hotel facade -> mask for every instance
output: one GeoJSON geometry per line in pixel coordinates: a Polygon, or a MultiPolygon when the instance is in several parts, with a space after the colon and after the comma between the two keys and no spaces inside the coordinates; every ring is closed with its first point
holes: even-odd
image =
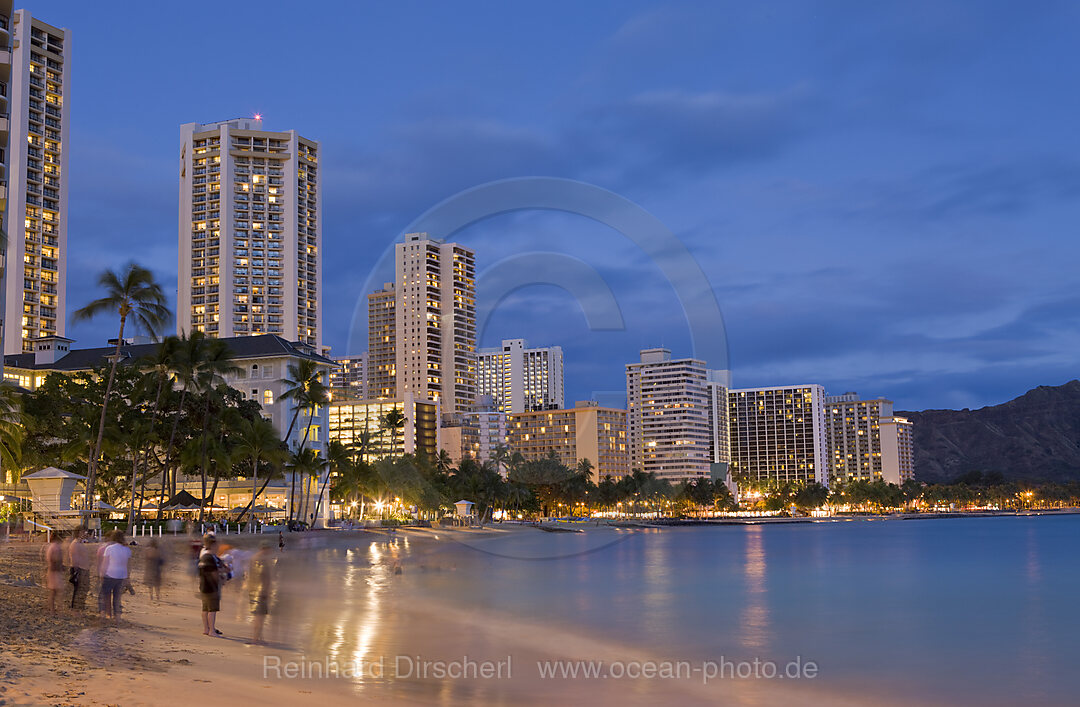
{"type": "Polygon", "coordinates": [[[573,469],[584,458],[593,463],[593,481],[598,482],[609,476],[616,480],[630,473],[627,431],[627,410],[603,407],[592,401],[578,401],[574,408],[520,413],[507,415],[507,432],[508,446],[527,460],[541,460],[553,451],[562,463],[573,469]]]}
{"type": "Polygon", "coordinates": [[[723,458],[723,451],[711,426],[720,416],[711,410],[710,397],[716,389],[710,389],[709,374],[704,361],[693,359],[672,359],[669,349],[655,348],[640,351],[640,362],[626,365],[628,430],[631,466],[670,481],[709,477],[713,475],[713,458],[723,458]]]}
{"type": "Polygon", "coordinates": [[[272,132],[264,130],[260,118],[181,125],[179,243],[177,333],[201,331],[214,338],[271,334],[321,348],[322,285],[321,280],[321,188],[318,142],[299,136],[296,131],[272,132]]]}
{"type": "Polygon", "coordinates": [[[361,454],[369,461],[384,455],[422,454],[433,460],[440,447],[439,426],[439,406],[437,401],[425,400],[408,393],[400,399],[356,400],[335,401],[330,404],[328,414],[329,438],[348,446],[359,444],[365,431],[369,437],[371,446],[361,454]],[[386,428],[382,421],[387,414],[395,410],[402,412],[405,424],[400,430],[394,431],[386,428]]]}
{"type": "Polygon", "coordinates": [[[396,373],[396,300],[394,283],[385,283],[383,289],[368,295],[368,336],[369,346],[367,354],[366,376],[367,398],[375,399],[392,398],[397,394],[396,373]]]}
{"type": "MultiPolygon", "coordinates": [[[[458,244],[431,239],[421,232],[405,235],[405,242],[396,244],[395,257],[396,282],[394,286],[394,372],[396,398],[411,394],[420,399],[438,400],[442,414],[447,416],[470,411],[475,403],[477,392],[475,281],[475,256],[473,251],[458,244]]],[[[369,297],[369,314],[372,301],[369,297]]]]}
{"type": "Polygon", "coordinates": [[[893,416],[893,402],[884,398],[862,399],[855,393],[850,392],[842,395],[825,397],[826,436],[829,458],[829,481],[847,482],[854,480],[876,481],[881,480],[900,485],[914,476],[910,420],[893,416]]]}
{"type": "Polygon", "coordinates": [[[368,356],[366,352],[358,355],[339,357],[333,359],[339,366],[331,372],[330,381],[330,386],[335,396],[344,395],[354,398],[361,399],[367,397],[367,377],[366,373],[368,356]]]}
{"type": "Polygon", "coordinates": [[[528,348],[524,339],[502,340],[501,347],[481,350],[478,355],[478,395],[491,395],[496,410],[506,413],[518,413],[564,407],[564,387],[563,356],[562,347],[528,348]]]}
{"type": "Polygon", "coordinates": [[[4,292],[4,354],[15,354],[34,351],[34,338],[65,335],[68,206],[68,180],[71,36],[68,30],[55,27],[33,17],[25,10],[10,11],[11,3],[0,4],[0,54],[9,61],[0,61],[0,81],[5,89],[0,99],[3,108],[0,120],[4,151],[4,226],[8,237],[4,292]]]}
{"type": "Polygon", "coordinates": [[[743,486],[747,484],[798,482],[817,482],[827,486],[829,482],[825,416],[824,388],[820,385],[805,385],[737,389],[729,390],[729,432],[732,476],[743,486]]]}

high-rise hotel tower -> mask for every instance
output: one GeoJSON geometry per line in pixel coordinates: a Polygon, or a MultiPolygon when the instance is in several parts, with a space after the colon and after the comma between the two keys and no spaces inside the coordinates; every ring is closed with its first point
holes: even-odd
{"type": "Polygon", "coordinates": [[[321,348],[321,190],[318,165],[320,143],[297,135],[296,131],[272,132],[263,130],[260,117],[207,124],[186,124],[181,127],[178,297],[177,302],[177,332],[203,331],[211,338],[273,334],[321,348]]]}
{"type": "Polygon", "coordinates": [[[710,384],[711,377],[704,361],[689,358],[672,360],[670,350],[663,348],[641,350],[640,362],[626,365],[627,393],[627,426],[630,445],[630,463],[632,468],[655,474],[659,478],[671,481],[711,477],[714,459],[722,459],[723,455],[715,449],[717,436],[712,429],[716,421],[715,408],[710,402],[714,394],[710,384]]]}
{"type": "Polygon", "coordinates": [[[33,350],[33,338],[65,335],[65,289],[66,285],[70,38],[69,30],[57,28],[32,17],[26,10],[10,11],[11,3],[0,3],[0,54],[10,56],[10,66],[0,59],[0,82],[6,89],[0,97],[0,133],[0,146],[6,147],[4,157],[4,225],[8,238],[4,294],[4,354],[14,354],[33,350]]]}
{"type": "Polygon", "coordinates": [[[478,396],[491,395],[496,411],[508,413],[520,413],[541,410],[556,410],[564,407],[564,388],[563,355],[561,347],[527,348],[525,340],[521,339],[503,340],[501,347],[481,350],[478,355],[478,396]]]}
{"type": "MultiPolygon", "coordinates": [[[[392,296],[395,321],[393,343],[395,352],[393,372],[397,398],[411,393],[421,398],[439,401],[443,416],[472,411],[477,395],[476,314],[475,307],[475,256],[473,251],[461,245],[428,238],[427,234],[414,233],[405,235],[405,241],[396,245],[395,262],[396,282],[393,288],[369,298],[369,308],[382,304],[388,312],[391,308],[378,297],[392,296]]],[[[376,367],[382,355],[375,344],[369,350],[369,363],[376,367]]]]}

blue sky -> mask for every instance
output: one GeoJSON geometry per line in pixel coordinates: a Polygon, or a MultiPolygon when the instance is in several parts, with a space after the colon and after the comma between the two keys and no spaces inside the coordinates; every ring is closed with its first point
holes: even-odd
{"type": "MultiPolygon", "coordinates": [[[[1080,95],[1073,84],[1080,73],[1080,5],[1067,2],[832,2],[386,3],[313,1],[306,3],[218,3],[211,12],[171,3],[131,3],[114,13],[87,2],[36,2],[32,13],[73,30],[69,309],[93,298],[95,273],[132,258],[153,268],[172,293],[176,279],[178,125],[262,113],[267,129],[294,129],[323,143],[324,343],[345,354],[354,309],[378,255],[418,215],[454,193],[495,179],[539,175],[580,179],[616,192],[651,212],[675,233],[709,276],[725,318],[736,386],[820,382],[830,391],[890,396],[900,408],[979,407],[1077,377],[1080,348],[1077,223],[1080,215],[1080,95]]],[[[590,331],[575,300],[553,285],[529,285],[505,299],[482,333],[481,346],[519,335],[536,345],[560,344],[566,352],[568,399],[617,396],[639,348],[663,344],[688,356],[691,342],[673,289],[650,260],[616,232],[580,217],[545,211],[493,217],[461,231],[456,238],[476,249],[480,272],[519,252],[548,251],[572,256],[594,268],[614,293],[626,321],[625,331],[590,331]]],[[[98,344],[114,327],[105,320],[68,329],[81,345],[98,344]]]]}

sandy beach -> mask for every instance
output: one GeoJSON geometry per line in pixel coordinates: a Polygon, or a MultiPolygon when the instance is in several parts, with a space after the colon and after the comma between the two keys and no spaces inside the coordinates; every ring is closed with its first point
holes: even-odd
{"type": "MultiPolygon", "coordinates": [[[[279,557],[281,595],[268,622],[265,647],[245,644],[251,629],[246,599],[236,587],[226,587],[217,625],[225,634],[218,639],[202,635],[194,577],[187,572],[188,539],[165,540],[170,562],[161,602],[152,602],[142,582],[141,547],[136,547],[132,573],[137,595],[124,595],[124,619],[115,626],[93,615],[46,614],[39,544],[13,542],[0,547],[0,624],[6,639],[0,650],[0,705],[157,705],[194,700],[203,705],[268,704],[434,704],[550,704],[552,700],[599,704],[715,703],[720,696],[728,704],[771,704],[781,701],[815,702],[817,696],[774,683],[730,681],[720,687],[697,680],[545,680],[535,673],[538,661],[553,659],[660,661],[644,644],[632,647],[552,625],[542,616],[508,616],[465,609],[414,587],[409,579],[418,574],[453,584],[460,577],[447,549],[459,544],[497,556],[501,538],[513,534],[549,536],[533,528],[508,526],[498,530],[453,530],[361,531],[287,536],[289,547],[279,557]],[[363,602],[341,605],[339,588],[332,582],[309,583],[319,551],[328,546],[340,557],[340,583],[362,583],[363,602]],[[484,663],[491,663],[492,679],[483,679],[484,663]],[[429,657],[442,665],[422,666],[429,657]]],[[[602,528],[588,533],[599,547],[617,541],[626,530],[602,528]]],[[[221,541],[253,549],[261,538],[221,537],[221,541]]],[[[833,693],[821,702],[858,704],[860,700],[833,693]]]]}

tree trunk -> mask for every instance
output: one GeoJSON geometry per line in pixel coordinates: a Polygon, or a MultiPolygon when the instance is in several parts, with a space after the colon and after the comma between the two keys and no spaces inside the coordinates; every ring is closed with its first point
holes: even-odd
{"type": "MultiPolygon", "coordinates": [[[[304,507],[300,511],[301,515],[298,518],[296,508],[297,504],[296,493],[296,472],[295,466],[291,476],[291,487],[289,505],[289,519],[304,520],[304,507]]],[[[315,407],[311,406],[308,421],[301,443],[295,454],[299,457],[305,448],[310,428],[310,424],[314,413],[315,407]]],[[[300,496],[300,505],[303,506],[303,496],[304,490],[303,483],[301,483],[300,496]]],[[[290,424],[289,432],[286,436],[286,445],[288,442],[288,438],[294,426],[290,424]]],[[[299,406],[294,415],[294,422],[300,412],[299,406]]]]}
{"type": "MultiPolygon", "coordinates": [[[[309,476],[303,480],[303,485],[301,489],[301,509],[303,513],[301,520],[308,522],[308,504],[310,500],[310,490],[311,477],[309,476]]],[[[310,409],[307,423],[302,440],[300,448],[301,454],[306,447],[309,436],[312,421],[317,406],[312,405],[310,409]]],[[[310,522],[313,524],[313,517],[310,522]]]]}
{"type": "Polygon", "coordinates": [[[210,399],[211,391],[207,391],[207,396],[203,420],[203,435],[201,461],[200,467],[202,499],[199,514],[199,522],[202,523],[205,516],[205,512],[207,485],[207,475],[206,471],[207,461],[207,449],[209,433],[208,431],[209,425],[210,399]]]}
{"type": "MultiPolygon", "coordinates": [[[[211,507],[212,507],[221,476],[221,470],[219,465],[215,463],[214,480],[209,496],[211,500],[211,507]]],[[[219,443],[221,443],[224,437],[224,430],[219,435],[219,443]]],[[[231,464],[229,470],[231,473],[231,464]]]]}
{"type": "MultiPolygon", "coordinates": [[[[288,512],[287,519],[292,520],[295,512],[295,471],[290,476],[290,492],[288,502],[288,512]]],[[[295,409],[284,439],[287,448],[289,445],[289,441],[302,407],[297,400],[297,405],[295,409]]]]}
{"type": "MultiPolygon", "coordinates": [[[[236,522],[239,524],[247,513],[255,507],[255,503],[257,496],[257,486],[258,464],[259,455],[257,453],[252,455],[253,475],[252,498],[248,505],[239,515],[236,522]]],[[[252,510],[252,517],[254,520],[254,513],[252,510]]]]}
{"type": "Polygon", "coordinates": [[[325,483],[320,479],[319,488],[319,493],[314,506],[314,517],[313,522],[319,518],[324,492],[329,480],[330,467],[327,463],[326,468],[325,483]]]}
{"type": "Polygon", "coordinates": [[[136,505],[135,500],[136,481],[138,474],[138,452],[133,447],[131,457],[132,462],[131,491],[131,497],[129,506],[128,523],[128,533],[131,534],[134,521],[136,505]]]}
{"type": "MultiPolygon", "coordinates": [[[[166,448],[166,457],[162,473],[161,498],[158,514],[158,520],[161,520],[163,516],[163,508],[165,504],[166,480],[170,477],[176,479],[172,473],[172,463],[171,454],[177,431],[180,418],[183,413],[187,390],[186,385],[182,391],[176,417],[173,423],[168,444],[166,448]]],[[[175,487],[171,489],[171,495],[175,497],[175,487]]]]}
{"type": "Polygon", "coordinates": [[[274,475],[271,471],[267,476],[257,494],[255,495],[262,495],[265,491],[266,487],[268,486],[274,475]]]}
{"type": "Polygon", "coordinates": [[[123,336],[126,320],[126,314],[121,314],[117,343],[110,369],[109,375],[104,393],[98,433],[94,449],[89,462],[89,468],[84,505],[87,510],[92,510],[93,508],[98,466],[98,459],[100,455],[107,415],[107,407],[112,388],[119,359],[120,352],[123,342],[123,336]]]}
{"type": "MultiPolygon", "coordinates": [[[[150,445],[148,444],[143,456],[143,467],[148,471],[144,473],[140,486],[139,497],[139,502],[137,514],[141,518],[142,511],[145,494],[146,483],[148,475],[149,463],[150,445]]],[[[154,429],[159,414],[160,402],[162,394],[165,377],[163,373],[159,372],[158,388],[155,399],[154,410],[151,421],[150,430],[152,436],[154,429]]]]}

